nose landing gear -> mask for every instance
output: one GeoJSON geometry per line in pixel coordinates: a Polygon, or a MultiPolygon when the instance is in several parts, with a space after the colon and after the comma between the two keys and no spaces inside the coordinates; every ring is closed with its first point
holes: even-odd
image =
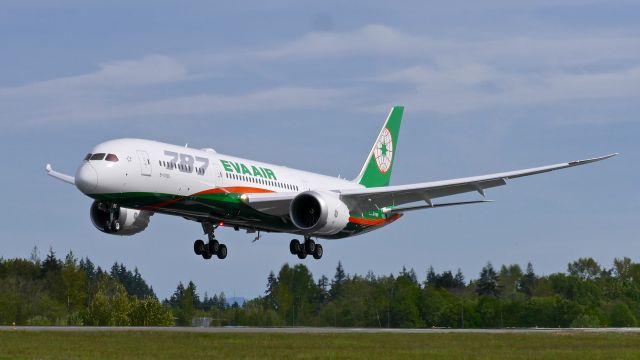
{"type": "Polygon", "coordinates": [[[311,255],[317,260],[321,259],[323,255],[323,249],[322,245],[316,243],[311,239],[307,237],[303,243],[296,239],[291,240],[290,245],[290,251],[292,255],[297,255],[299,259],[306,259],[307,255],[311,255]]]}
{"type": "Polygon", "coordinates": [[[102,202],[97,205],[99,210],[108,214],[108,218],[104,222],[104,228],[106,232],[112,233],[116,233],[120,231],[121,227],[119,220],[120,213],[120,209],[117,204],[105,203],[102,202]]]}
{"type": "Polygon", "coordinates": [[[226,258],[228,254],[227,248],[225,244],[220,244],[215,238],[214,230],[218,227],[208,223],[202,223],[203,230],[208,237],[208,243],[206,243],[202,240],[196,240],[194,243],[194,251],[196,255],[202,256],[205,260],[209,260],[215,255],[222,260],[226,258]]]}

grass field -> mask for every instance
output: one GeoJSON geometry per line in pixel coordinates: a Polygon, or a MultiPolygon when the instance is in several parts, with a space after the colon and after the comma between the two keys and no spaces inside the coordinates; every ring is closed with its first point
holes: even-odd
{"type": "Polygon", "coordinates": [[[6,331],[0,333],[0,359],[210,359],[214,358],[228,359],[337,358],[360,359],[529,359],[640,359],[640,334],[608,333],[574,333],[472,334],[468,333],[436,334],[235,334],[152,332],[34,332],[6,331]]]}

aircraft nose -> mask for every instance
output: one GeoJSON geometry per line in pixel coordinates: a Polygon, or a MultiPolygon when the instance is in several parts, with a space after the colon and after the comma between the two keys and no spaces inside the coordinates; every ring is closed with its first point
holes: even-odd
{"type": "Polygon", "coordinates": [[[96,171],[91,164],[85,162],[85,163],[80,166],[76,174],[75,179],[75,184],[77,188],[81,191],[86,194],[90,194],[94,192],[97,188],[98,182],[98,175],[96,171]]]}

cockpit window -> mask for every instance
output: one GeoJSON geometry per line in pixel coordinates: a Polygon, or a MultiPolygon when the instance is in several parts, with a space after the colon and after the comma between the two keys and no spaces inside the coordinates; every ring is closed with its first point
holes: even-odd
{"type": "Polygon", "coordinates": [[[107,161],[113,162],[117,162],[119,161],[118,157],[114,154],[108,154],[105,159],[107,161]]]}
{"type": "Polygon", "coordinates": [[[93,154],[90,158],[90,160],[94,161],[97,160],[102,160],[104,159],[106,154],[104,153],[95,153],[97,154],[93,154]]]}
{"type": "Polygon", "coordinates": [[[86,161],[90,160],[90,159],[92,155],[90,152],[89,154],[88,154],[85,156],[84,161],[86,161]]]}

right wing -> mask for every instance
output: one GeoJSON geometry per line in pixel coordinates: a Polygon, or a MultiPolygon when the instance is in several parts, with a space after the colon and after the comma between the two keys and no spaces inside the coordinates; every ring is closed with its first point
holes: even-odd
{"type": "MultiPolygon", "coordinates": [[[[612,154],[606,156],[540,167],[480,176],[416,184],[373,188],[362,188],[339,191],[340,196],[353,212],[365,212],[388,208],[394,208],[400,205],[416,202],[423,201],[432,206],[432,199],[469,192],[478,192],[484,196],[484,189],[505,185],[507,180],[583,165],[611,158],[618,154],[612,154]]],[[[394,209],[393,212],[398,212],[403,209],[394,209]]]]}
{"type": "MultiPolygon", "coordinates": [[[[383,210],[387,213],[400,213],[408,211],[457,205],[480,203],[485,201],[474,201],[440,204],[433,204],[432,199],[444,197],[469,192],[478,192],[484,196],[484,189],[505,185],[507,180],[583,165],[607,159],[617,155],[617,153],[601,157],[521,170],[464,178],[406,185],[370,188],[359,188],[339,190],[332,190],[349,208],[354,213],[361,213],[378,210],[383,210]],[[423,202],[427,204],[408,207],[398,207],[398,206],[417,202],[423,202]]],[[[277,216],[288,216],[290,203],[299,193],[261,193],[259,194],[244,194],[242,198],[243,202],[258,211],[277,216]]]]}

